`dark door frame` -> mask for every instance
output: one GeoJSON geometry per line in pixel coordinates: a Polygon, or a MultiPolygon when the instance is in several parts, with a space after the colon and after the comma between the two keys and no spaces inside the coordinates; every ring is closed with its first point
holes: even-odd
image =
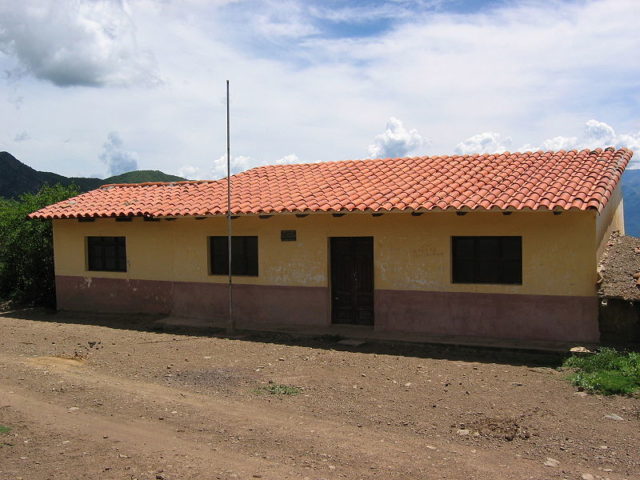
{"type": "Polygon", "coordinates": [[[330,324],[344,324],[373,326],[375,321],[374,302],[374,245],[373,236],[337,236],[329,237],[328,248],[329,252],[330,306],[330,324]]]}

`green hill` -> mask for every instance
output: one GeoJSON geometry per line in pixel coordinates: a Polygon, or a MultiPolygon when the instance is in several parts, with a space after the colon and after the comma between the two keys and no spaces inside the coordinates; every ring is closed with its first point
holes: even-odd
{"type": "Polygon", "coordinates": [[[138,170],[134,171],[128,172],[115,176],[109,177],[103,180],[101,184],[124,183],[162,182],[167,182],[184,181],[185,179],[178,176],[167,174],[157,170],[138,170]]]}
{"type": "Polygon", "coordinates": [[[53,185],[58,184],[67,185],[74,184],[78,186],[81,191],[89,191],[105,184],[120,183],[135,183],[165,181],[181,181],[186,179],[180,177],[166,174],[156,170],[141,170],[129,172],[104,179],[80,177],[66,177],[55,173],[38,171],[21,162],[8,152],[0,152],[0,197],[15,198],[24,193],[35,193],[45,184],[53,185]]]}

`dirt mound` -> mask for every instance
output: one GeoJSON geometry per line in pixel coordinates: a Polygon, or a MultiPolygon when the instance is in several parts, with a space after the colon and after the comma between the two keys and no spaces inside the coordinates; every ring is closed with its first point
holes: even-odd
{"type": "Polygon", "coordinates": [[[633,276],[640,272],[640,238],[628,236],[621,236],[614,232],[608,241],[606,249],[602,256],[598,270],[600,274],[599,296],[607,298],[620,298],[626,300],[640,300],[640,287],[637,283],[640,276],[633,276]]]}
{"type": "Polygon", "coordinates": [[[470,423],[460,423],[458,432],[463,432],[467,431],[472,435],[490,438],[494,438],[509,441],[516,439],[521,439],[528,440],[531,436],[530,429],[521,423],[521,420],[514,418],[483,418],[470,423]]]}

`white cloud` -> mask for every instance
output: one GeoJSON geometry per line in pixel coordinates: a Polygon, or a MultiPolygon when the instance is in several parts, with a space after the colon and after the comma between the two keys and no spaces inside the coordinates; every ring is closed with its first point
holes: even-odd
{"type": "Polygon", "coordinates": [[[26,131],[22,131],[22,132],[17,133],[14,138],[14,142],[21,142],[26,141],[31,139],[30,135],[26,131]]]}
{"type": "Polygon", "coordinates": [[[454,149],[455,153],[462,155],[466,154],[483,153],[501,153],[507,151],[511,143],[511,137],[504,137],[500,134],[495,132],[484,132],[468,138],[462,142],[458,143],[454,149]]]}
{"type": "Polygon", "coordinates": [[[629,148],[635,151],[640,151],[640,132],[635,133],[617,134],[614,128],[608,124],[597,120],[591,119],[585,123],[583,130],[582,135],[578,137],[570,137],[558,136],[545,140],[539,149],[546,150],[592,149],[613,146],[617,148],[624,147],[629,148]]]}
{"type": "MultiPolygon", "coordinates": [[[[232,156],[230,161],[231,171],[232,175],[245,171],[256,166],[256,162],[251,157],[240,155],[238,156],[232,156]]],[[[222,178],[227,176],[227,156],[224,155],[215,160],[212,168],[213,178],[216,179],[222,178]]]]}
{"type": "Polygon", "coordinates": [[[584,136],[591,141],[601,145],[607,145],[615,143],[616,134],[613,128],[606,123],[597,121],[598,120],[588,120],[585,125],[584,136]]]}
{"type": "Polygon", "coordinates": [[[102,162],[106,164],[110,175],[117,175],[138,169],[138,153],[125,150],[123,142],[120,136],[117,132],[109,132],[107,140],[103,145],[103,150],[99,157],[102,162]]]}
{"type": "MultiPolygon", "coordinates": [[[[573,149],[577,145],[578,139],[577,137],[571,137],[557,136],[552,138],[551,138],[544,141],[539,149],[544,150],[568,150],[573,149]]],[[[538,148],[528,146],[522,150],[538,150],[538,148]]]]}
{"type": "Polygon", "coordinates": [[[273,163],[278,164],[297,164],[302,163],[297,155],[296,155],[292,153],[280,158],[273,163]]]}
{"type": "Polygon", "coordinates": [[[179,176],[185,178],[189,180],[197,180],[201,179],[200,168],[192,165],[184,165],[178,169],[177,174],[179,176]]]}
{"type": "Polygon", "coordinates": [[[369,154],[371,158],[379,158],[402,157],[430,142],[421,136],[415,129],[407,130],[399,119],[394,117],[390,117],[387,123],[385,131],[374,138],[374,143],[368,146],[369,154]]]}
{"type": "Polygon", "coordinates": [[[63,3],[57,0],[0,0],[0,52],[15,58],[18,63],[18,70],[59,86],[87,86],[126,85],[139,82],[151,83],[156,81],[153,71],[153,61],[149,54],[138,48],[133,21],[124,1],[102,0],[70,0],[63,3]]]}

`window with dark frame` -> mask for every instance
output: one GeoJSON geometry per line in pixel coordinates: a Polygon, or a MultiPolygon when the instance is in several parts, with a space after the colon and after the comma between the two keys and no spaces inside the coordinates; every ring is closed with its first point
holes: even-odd
{"type": "Polygon", "coordinates": [[[127,272],[126,247],[126,242],[125,237],[95,237],[91,236],[87,238],[87,246],[88,270],[93,271],[102,271],[127,272]]]}
{"type": "MultiPolygon", "coordinates": [[[[258,276],[258,236],[232,236],[232,274],[239,276],[258,276]]],[[[211,236],[210,239],[210,262],[211,274],[216,275],[228,275],[228,237],[224,236],[211,236]]]]}
{"type": "Polygon", "coordinates": [[[452,241],[452,283],[483,284],[522,284],[522,237],[518,236],[453,236],[452,241]]]}

